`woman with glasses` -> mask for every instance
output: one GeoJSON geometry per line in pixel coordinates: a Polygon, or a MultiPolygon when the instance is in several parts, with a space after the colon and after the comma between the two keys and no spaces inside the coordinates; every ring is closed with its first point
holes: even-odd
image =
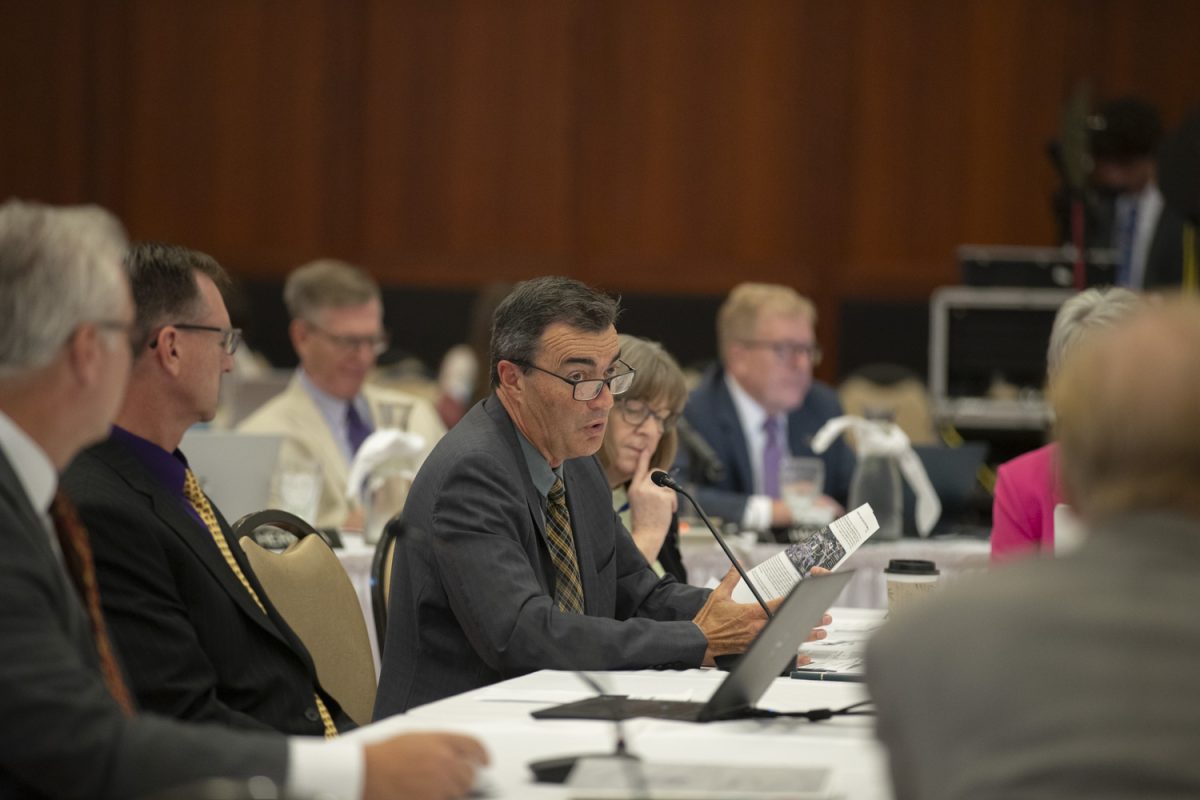
{"type": "Polygon", "coordinates": [[[643,555],[659,575],[669,574],[686,583],[686,574],[679,551],[675,492],[655,485],[650,481],[651,470],[669,469],[674,459],[677,443],[675,423],[687,399],[685,379],[676,361],[657,343],[627,335],[620,335],[621,359],[637,372],[630,390],[616,397],[599,455],[613,491],[614,507],[643,555]]]}

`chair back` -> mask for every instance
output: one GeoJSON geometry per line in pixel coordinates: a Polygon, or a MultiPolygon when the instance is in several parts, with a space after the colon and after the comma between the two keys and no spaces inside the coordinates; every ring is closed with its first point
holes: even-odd
{"type": "Polygon", "coordinates": [[[939,442],[935,429],[932,397],[920,377],[903,367],[887,364],[865,366],[844,380],[839,388],[839,397],[846,414],[865,416],[870,412],[886,412],[906,434],[914,445],[935,444],[939,442]]]}
{"type": "Polygon", "coordinates": [[[403,534],[405,526],[401,514],[392,518],[384,528],[382,535],[377,543],[372,562],[370,580],[373,613],[376,629],[376,634],[381,660],[383,654],[387,625],[387,609],[390,593],[394,557],[397,539],[403,534]]]}
{"type": "Polygon", "coordinates": [[[363,613],[357,594],[343,566],[325,541],[308,525],[308,531],[279,554],[261,546],[252,538],[249,520],[257,518],[257,528],[273,525],[263,511],[239,520],[234,530],[253,570],[274,606],[307,648],[314,662],[319,683],[339,704],[349,717],[361,725],[371,721],[377,687],[373,656],[363,613]]]}

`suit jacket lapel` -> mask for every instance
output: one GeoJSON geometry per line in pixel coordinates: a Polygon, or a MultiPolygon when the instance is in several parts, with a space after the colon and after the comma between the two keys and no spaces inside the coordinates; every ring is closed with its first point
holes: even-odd
{"type": "MultiPolygon", "coordinates": [[[[149,499],[154,514],[183,541],[247,616],[273,635],[286,641],[274,624],[261,610],[230,568],[219,551],[209,530],[185,509],[180,499],[165,491],[135,457],[119,444],[109,440],[96,448],[104,461],[135,491],[149,499]]],[[[261,597],[265,597],[244,557],[238,559],[240,546],[232,540],[232,535],[220,512],[213,506],[235,558],[261,597]]]]}
{"type": "Polygon", "coordinates": [[[313,399],[304,389],[297,374],[287,388],[291,403],[295,411],[297,428],[313,433],[312,441],[320,451],[313,454],[321,464],[327,491],[339,496],[343,493],[349,476],[349,466],[332,430],[313,399]]]}
{"type": "Polygon", "coordinates": [[[18,476],[4,453],[0,450],[0,494],[22,520],[22,524],[15,534],[27,538],[32,544],[47,560],[55,564],[55,571],[64,590],[72,597],[78,596],[59,560],[55,554],[49,538],[50,534],[37,510],[33,506],[18,476]]]}

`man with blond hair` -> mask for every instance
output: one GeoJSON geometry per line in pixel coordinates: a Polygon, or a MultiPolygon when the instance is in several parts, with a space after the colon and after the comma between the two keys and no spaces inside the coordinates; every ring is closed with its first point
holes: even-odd
{"type": "Polygon", "coordinates": [[[0,769],[0,798],[122,798],[147,796],[202,779],[265,776],[299,795],[436,800],[465,794],[485,753],[473,739],[445,734],[412,734],[369,745],[238,730],[218,725],[187,723],[139,711],[123,672],[121,654],[111,641],[96,585],[88,534],[58,484],[58,474],[82,447],[105,437],[121,404],[134,353],[149,344],[135,329],[133,300],[121,265],[127,241],[118,220],[98,208],[59,209],[13,201],[0,205],[0,549],[0,769]]]}
{"type": "MultiPolygon", "coordinates": [[[[743,283],[734,288],[718,313],[717,329],[721,363],[710,369],[690,396],[683,416],[707,442],[724,465],[724,475],[716,483],[703,483],[695,490],[699,501],[709,513],[754,531],[789,527],[793,522],[792,511],[781,498],[779,470],[787,456],[813,456],[810,439],[826,421],[843,413],[834,389],[813,379],[813,370],[822,355],[815,336],[816,309],[810,301],[785,285],[743,283]]],[[[846,444],[840,440],[824,453],[826,504],[845,504],[855,457],[846,444]]],[[[686,454],[681,455],[681,466],[686,467],[686,454]]]]}
{"type": "Polygon", "coordinates": [[[1200,797],[1200,764],[1195,757],[1198,704],[1194,678],[1200,665],[1200,455],[1200,301],[1190,297],[1143,308],[1111,329],[1089,334],[1052,377],[1051,400],[1056,412],[1060,478],[1066,499],[1081,518],[1089,535],[1075,553],[1054,559],[1035,559],[995,569],[888,624],[868,646],[867,675],[878,710],[878,734],[888,748],[897,799],[1200,797]]]}
{"type": "Polygon", "coordinates": [[[395,426],[420,435],[424,441],[421,461],[446,430],[430,400],[367,383],[368,376],[389,343],[383,324],[383,307],[378,285],[365,271],[341,261],[326,259],[309,263],[293,271],[285,283],[284,298],[291,320],[288,333],[301,364],[288,387],[241,423],[237,429],[244,432],[282,434],[285,438],[280,464],[317,464],[322,475],[320,500],[314,524],[319,527],[359,526],[362,522],[360,505],[346,494],[351,462],[362,443],[375,428],[395,426]]]}

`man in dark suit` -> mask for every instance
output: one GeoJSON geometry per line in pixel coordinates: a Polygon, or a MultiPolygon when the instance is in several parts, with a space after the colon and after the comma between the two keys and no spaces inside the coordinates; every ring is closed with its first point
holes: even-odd
{"type": "Polygon", "coordinates": [[[438,798],[465,793],[473,779],[473,765],[485,757],[474,740],[442,735],[407,735],[366,747],[181,722],[139,711],[130,696],[118,653],[110,641],[97,595],[87,535],[61,492],[56,496],[57,474],[81,447],[104,436],[121,401],[132,363],[133,306],[121,263],[126,241],[118,221],[99,209],[55,209],[12,201],[0,207],[0,549],[0,775],[0,798],[135,798],[205,778],[266,776],[301,793],[374,798],[438,798]]]}
{"type": "Polygon", "coordinates": [[[141,243],[126,256],[138,317],[138,335],[147,345],[137,352],[127,393],[110,438],[81,453],[62,478],[90,533],[105,613],[141,707],[175,717],[306,735],[333,735],[354,725],[319,685],[309,653],[272,606],[221,514],[199,492],[177,446],[189,425],[211,419],[216,410],[221,374],[230,370],[241,332],[231,328],[221,292],[228,280],[220,266],[207,255],[176,246],[141,243]]]}
{"type": "Polygon", "coordinates": [[[1084,521],[1088,537],[1072,554],[1021,562],[962,582],[889,622],[867,646],[867,678],[878,709],[878,735],[887,747],[897,800],[1021,798],[1167,798],[1200,796],[1200,761],[1195,757],[1200,696],[1195,687],[1200,660],[1200,452],[1200,303],[1192,296],[1145,308],[1113,329],[1089,333],[1053,377],[1051,399],[1056,412],[1059,475],[1065,498],[1084,521]]]}
{"type": "Polygon", "coordinates": [[[712,593],[656,576],[613,511],[609,485],[595,454],[601,446],[614,395],[624,392],[635,377],[619,357],[616,301],[568,278],[542,278],[521,283],[495,311],[491,349],[493,395],[476,405],[437,445],[417,475],[404,511],[408,531],[397,541],[386,641],[375,713],[376,718],[502,679],[540,669],[625,669],[670,664],[698,667],[716,655],[743,650],[766,620],[762,609],[730,601],[736,573],[712,593]]]}
{"type": "MultiPolygon", "coordinates": [[[[707,442],[725,467],[720,481],[709,482],[699,473],[688,477],[698,482],[695,495],[707,512],[749,530],[785,528],[793,524],[793,511],[780,497],[779,468],[787,456],[813,456],[811,438],[826,421],[843,413],[834,389],[813,379],[812,370],[821,357],[815,338],[816,311],[812,303],[787,286],[747,283],[735,286],[719,312],[717,327],[722,363],[706,372],[701,383],[691,394],[683,416],[707,442]]],[[[845,504],[855,463],[853,453],[843,440],[839,440],[820,456],[825,464],[825,497],[820,501],[834,507],[845,504]]],[[[682,451],[678,465],[688,474],[688,454],[682,451]]]]}

